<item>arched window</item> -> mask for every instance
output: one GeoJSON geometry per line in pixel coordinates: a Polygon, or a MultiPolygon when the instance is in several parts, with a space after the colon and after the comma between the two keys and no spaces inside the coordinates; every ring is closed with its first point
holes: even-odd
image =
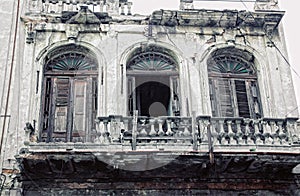
{"type": "Polygon", "coordinates": [[[140,116],[180,116],[179,84],[178,75],[178,64],[173,55],[172,51],[157,46],[151,45],[136,49],[128,60],[126,65],[127,71],[127,79],[128,83],[127,87],[128,93],[128,114],[132,115],[134,110],[138,110],[140,116]]]}
{"type": "Polygon", "coordinates": [[[42,130],[41,137],[42,141],[80,142],[86,142],[91,140],[93,136],[92,131],[95,127],[94,120],[96,119],[97,107],[97,71],[98,65],[94,55],[87,49],[83,47],[74,45],[70,45],[61,47],[51,52],[46,58],[44,69],[43,108],[42,125],[41,123],[42,130]]]}
{"type": "Polygon", "coordinates": [[[231,48],[229,49],[221,49],[214,52],[208,62],[208,68],[212,113],[216,117],[233,117],[256,118],[261,117],[261,113],[258,87],[256,71],[253,64],[253,57],[250,53],[231,48]]]}

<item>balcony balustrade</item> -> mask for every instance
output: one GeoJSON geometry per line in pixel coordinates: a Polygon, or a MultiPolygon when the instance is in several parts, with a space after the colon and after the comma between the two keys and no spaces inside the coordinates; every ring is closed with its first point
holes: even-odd
{"type": "Polygon", "coordinates": [[[82,6],[87,6],[91,11],[96,12],[105,12],[117,14],[125,15],[125,11],[127,11],[127,15],[131,15],[131,12],[132,2],[129,2],[126,0],[75,0],[30,0],[32,1],[28,1],[28,3],[27,7],[28,13],[45,14],[60,14],[63,12],[77,12],[80,8],[82,6]]]}
{"type": "Polygon", "coordinates": [[[127,117],[116,116],[108,118],[100,117],[97,120],[97,136],[94,141],[96,143],[104,143],[106,144],[118,142],[124,144],[131,144],[134,151],[137,145],[146,145],[159,144],[163,145],[169,143],[180,145],[181,144],[187,144],[196,146],[198,142],[196,139],[200,137],[195,135],[199,133],[192,125],[193,120],[192,117],[149,117],[127,117]]]}
{"type": "MultiPolygon", "coordinates": [[[[261,119],[229,118],[212,118],[208,116],[188,117],[171,117],[167,116],[155,117],[131,116],[132,117],[114,116],[98,117],[96,120],[96,130],[92,130],[90,142],[73,142],[73,144],[81,143],[87,146],[89,145],[104,146],[115,148],[112,146],[127,146],[126,150],[153,149],[159,150],[161,149],[197,151],[202,150],[206,151],[213,147],[216,149],[225,147],[230,148],[235,148],[251,146],[274,147],[283,147],[288,149],[292,146],[299,146],[300,142],[299,133],[299,128],[297,125],[297,119],[290,118],[282,119],[267,118],[261,119]]],[[[27,131],[30,144],[36,143],[37,145],[45,142],[38,142],[34,139],[32,131],[27,131]]],[[[51,142],[58,144],[64,142],[51,142]]]]}

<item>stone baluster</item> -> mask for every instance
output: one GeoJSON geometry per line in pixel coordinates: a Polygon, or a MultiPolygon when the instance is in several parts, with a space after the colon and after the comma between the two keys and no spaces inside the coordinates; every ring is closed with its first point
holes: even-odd
{"type": "Polygon", "coordinates": [[[219,130],[219,134],[218,139],[220,143],[221,144],[225,144],[225,139],[226,141],[225,136],[226,134],[224,128],[224,120],[218,120],[219,130]]]}
{"type": "Polygon", "coordinates": [[[147,127],[146,123],[146,119],[144,118],[140,118],[142,119],[138,119],[140,120],[140,124],[141,130],[140,132],[137,132],[138,136],[147,136],[148,134],[146,130],[146,125],[147,127]]]}
{"type": "Polygon", "coordinates": [[[98,7],[98,1],[92,1],[93,11],[98,12],[98,9],[97,11],[98,7]]]}
{"type": "Polygon", "coordinates": [[[280,142],[278,132],[278,126],[276,126],[276,123],[274,119],[270,120],[271,138],[273,139],[272,145],[273,144],[280,144],[280,142]]]}
{"type": "Polygon", "coordinates": [[[55,4],[55,8],[54,9],[55,13],[61,13],[62,11],[62,2],[59,2],[62,0],[57,0],[57,2],[55,4]]]}
{"type": "Polygon", "coordinates": [[[208,141],[208,131],[210,123],[209,119],[207,119],[203,121],[203,126],[204,128],[202,132],[202,137],[203,141],[208,141]]]}
{"type": "Polygon", "coordinates": [[[172,119],[166,119],[167,125],[167,130],[166,135],[171,136],[174,134],[172,130],[171,129],[171,125],[172,119]]]}
{"type": "Polygon", "coordinates": [[[121,3],[121,7],[120,5],[121,11],[121,15],[125,15],[125,3],[121,3]]]}
{"type": "Polygon", "coordinates": [[[166,135],[165,134],[165,132],[163,130],[163,124],[165,120],[161,118],[159,118],[157,119],[158,127],[158,133],[156,133],[160,136],[166,135]]]}
{"type": "Polygon", "coordinates": [[[265,138],[264,144],[268,144],[269,145],[273,143],[273,141],[271,137],[271,133],[272,134],[270,126],[266,120],[264,120],[263,123],[263,134],[265,138]]]}
{"type": "Polygon", "coordinates": [[[194,110],[192,113],[192,121],[191,119],[192,127],[191,125],[192,130],[192,134],[193,148],[194,151],[197,151],[198,147],[198,139],[199,131],[198,122],[196,126],[196,124],[197,120],[196,122],[196,113],[194,110]]]}
{"type": "Polygon", "coordinates": [[[229,144],[233,144],[233,143],[235,139],[235,135],[236,135],[233,131],[232,126],[232,122],[233,121],[229,120],[225,123],[227,123],[228,133],[228,137],[229,141],[228,142],[229,144]]]}
{"type": "Polygon", "coordinates": [[[104,128],[103,118],[99,118],[97,119],[96,120],[96,137],[94,141],[96,143],[104,143],[105,127],[104,128]]]}
{"type": "Polygon", "coordinates": [[[71,0],[72,11],[77,11],[77,4],[76,0],[71,0]]]}
{"type": "Polygon", "coordinates": [[[217,144],[219,142],[220,145],[219,135],[219,131],[218,133],[216,126],[217,128],[217,121],[215,120],[211,120],[211,124],[210,129],[211,127],[211,134],[212,138],[213,142],[212,140],[213,145],[217,144]]]}
{"type": "Polygon", "coordinates": [[[110,143],[111,141],[111,136],[110,129],[109,118],[105,118],[103,121],[104,125],[104,136],[103,134],[104,139],[104,143],[110,143]]]}
{"type": "Polygon", "coordinates": [[[263,136],[260,131],[259,127],[259,123],[261,123],[257,120],[255,120],[253,121],[254,129],[254,134],[256,141],[255,139],[255,144],[260,145],[258,144],[263,144],[263,136]]]}
{"type": "Polygon", "coordinates": [[[155,125],[156,119],[155,118],[151,118],[149,119],[150,129],[149,136],[156,136],[157,134],[157,132],[155,130],[155,125]]]}
{"type": "Polygon", "coordinates": [[[182,118],[182,124],[184,128],[184,130],[182,134],[187,137],[187,136],[191,136],[191,133],[188,128],[189,128],[189,118],[182,118]]]}
{"type": "Polygon", "coordinates": [[[199,118],[198,119],[198,123],[200,134],[200,138],[201,142],[207,142],[208,140],[207,132],[207,128],[208,124],[207,124],[205,119],[202,119],[201,117],[199,118]]]}
{"type": "Polygon", "coordinates": [[[132,15],[131,9],[132,7],[132,2],[127,2],[127,15],[132,15]]]}
{"type": "Polygon", "coordinates": [[[127,131],[129,130],[129,117],[124,117],[123,120],[124,130],[127,131]]]}
{"type": "Polygon", "coordinates": [[[253,144],[254,144],[254,142],[251,137],[250,122],[251,122],[250,119],[244,119],[245,127],[245,143],[250,145],[253,144]]]}
{"type": "Polygon", "coordinates": [[[30,142],[35,143],[36,143],[38,139],[38,137],[36,133],[35,126],[36,122],[37,121],[33,120],[33,126],[31,123],[27,122],[25,128],[24,127],[25,133],[25,135],[27,139],[24,142],[25,145],[28,145],[30,142]]]}
{"type": "Polygon", "coordinates": [[[104,1],[102,0],[100,0],[100,5],[99,3],[100,8],[100,12],[104,12],[104,1]]]}
{"type": "Polygon", "coordinates": [[[110,134],[113,141],[117,141],[119,140],[120,132],[122,128],[121,126],[122,116],[121,116],[115,115],[117,116],[109,116],[110,120],[110,134]]]}
{"type": "Polygon", "coordinates": [[[48,13],[55,13],[55,3],[50,0],[49,3],[48,13]]]}
{"type": "Polygon", "coordinates": [[[58,3],[58,13],[62,13],[63,10],[64,12],[64,4],[63,0],[59,0],[58,3]]]}
{"type": "Polygon", "coordinates": [[[279,120],[277,123],[278,129],[278,135],[280,142],[280,144],[288,144],[287,141],[288,137],[283,127],[283,122],[284,124],[283,120],[279,120]]]}
{"type": "Polygon", "coordinates": [[[237,144],[244,144],[245,142],[243,140],[243,135],[244,135],[242,131],[241,126],[242,121],[241,119],[238,119],[235,121],[236,125],[236,132],[237,140],[237,144]]]}
{"type": "Polygon", "coordinates": [[[44,11],[44,13],[48,13],[49,11],[49,0],[45,0],[44,7],[43,13],[44,11]]]}
{"type": "Polygon", "coordinates": [[[296,128],[297,120],[298,119],[293,118],[287,118],[286,121],[286,125],[288,133],[290,140],[288,141],[292,144],[295,143],[299,143],[300,138],[299,137],[299,131],[298,133],[296,128]]]}
{"type": "Polygon", "coordinates": [[[71,9],[70,0],[65,0],[64,3],[64,10],[62,11],[71,11],[71,9]]]}

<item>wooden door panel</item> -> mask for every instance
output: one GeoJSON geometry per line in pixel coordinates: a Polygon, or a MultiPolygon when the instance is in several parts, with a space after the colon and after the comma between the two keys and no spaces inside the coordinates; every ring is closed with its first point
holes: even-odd
{"type": "Polygon", "coordinates": [[[69,78],[57,78],[54,80],[55,84],[55,91],[53,97],[54,95],[55,105],[53,110],[54,112],[54,119],[55,117],[54,126],[54,132],[62,133],[66,133],[67,131],[67,126],[68,110],[69,106],[70,88],[70,82],[69,78]]]}
{"type": "Polygon", "coordinates": [[[87,94],[86,90],[87,86],[87,81],[82,79],[75,79],[73,85],[74,85],[73,110],[73,121],[72,140],[76,139],[73,137],[80,137],[75,140],[83,141],[85,140],[87,128],[86,125],[86,116],[87,118],[86,111],[87,94]]]}

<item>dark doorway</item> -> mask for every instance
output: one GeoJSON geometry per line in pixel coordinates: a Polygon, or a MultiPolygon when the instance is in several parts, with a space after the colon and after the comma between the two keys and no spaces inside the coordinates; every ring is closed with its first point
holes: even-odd
{"type": "Polygon", "coordinates": [[[162,83],[158,82],[150,81],[152,82],[146,82],[140,85],[136,88],[136,108],[138,109],[140,117],[141,116],[167,116],[170,103],[170,88],[166,85],[162,83]]]}

